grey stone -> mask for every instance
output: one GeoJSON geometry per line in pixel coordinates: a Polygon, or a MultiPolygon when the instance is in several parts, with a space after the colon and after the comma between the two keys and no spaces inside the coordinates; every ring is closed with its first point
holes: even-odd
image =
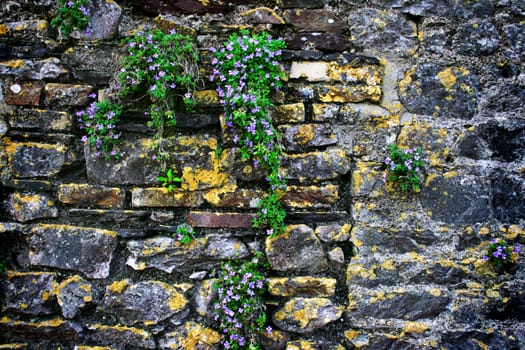
{"type": "Polygon", "coordinates": [[[19,60],[15,65],[11,62],[0,62],[0,75],[16,76],[19,79],[35,80],[54,79],[65,78],[69,72],[61,63],[61,61],[57,58],[54,57],[42,60],[19,60]]]}
{"type": "Polygon", "coordinates": [[[341,265],[345,263],[345,256],[343,251],[341,247],[337,247],[328,252],[328,259],[331,261],[341,265]]]}
{"type": "Polygon", "coordinates": [[[197,286],[194,296],[194,303],[196,312],[201,316],[207,316],[211,317],[213,311],[213,302],[217,294],[214,289],[215,280],[205,280],[197,286]]]}
{"type": "MultiPolygon", "coordinates": [[[[525,158],[525,126],[522,120],[513,120],[509,118],[502,121],[491,120],[478,126],[476,132],[479,136],[478,141],[481,145],[486,144],[490,152],[489,158],[505,162],[523,161],[525,158]],[[486,142],[481,142],[483,140],[486,142]]],[[[502,100],[506,100],[506,96],[501,96],[502,100]]],[[[520,91],[525,95],[525,89],[520,91]]]]}
{"type": "Polygon", "coordinates": [[[118,33],[118,29],[121,19],[122,13],[122,9],[115,1],[107,0],[91,0],[90,13],[90,26],[91,32],[88,38],[90,38],[106,40],[114,38],[118,33]]]}
{"type": "Polygon", "coordinates": [[[439,175],[430,180],[420,195],[422,206],[434,220],[438,220],[450,224],[455,223],[459,223],[467,225],[487,221],[491,214],[489,196],[486,185],[480,177],[458,175],[446,178],[439,175]]]}
{"type": "Polygon", "coordinates": [[[90,331],[92,340],[100,344],[105,344],[123,346],[128,346],[137,348],[155,349],[156,347],[155,341],[151,333],[143,329],[134,327],[120,326],[121,325],[114,326],[102,324],[91,324],[86,327],[90,331]]]}
{"type": "Polygon", "coordinates": [[[293,50],[311,50],[313,49],[325,52],[341,52],[351,47],[351,42],[348,36],[340,34],[322,33],[301,33],[299,34],[295,34],[286,40],[287,48],[293,50]]]}
{"type": "Polygon", "coordinates": [[[312,229],[305,225],[292,225],[287,227],[285,233],[273,238],[268,237],[266,240],[266,253],[269,264],[273,270],[282,271],[302,271],[312,273],[323,271],[328,267],[326,255],[319,240],[315,235],[312,229]]]}
{"type": "Polygon", "coordinates": [[[185,312],[189,306],[188,299],[174,287],[166,283],[158,281],[143,281],[135,284],[126,285],[123,290],[116,290],[111,288],[111,284],[107,289],[102,302],[103,311],[116,315],[125,325],[133,325],[137,323],[142,323],[145,325],[155,325],[164,320],[185,312]]]}
{"type": "Polygon", "coordinates": [[[318,147],[332,145],[337,143],[337,136],[332,130],[331,124],[300,124],[302,125],[280,126],[279,129],[283,135],[283,144],[288,151],[295,151],[311,147],[318,147]]]}
{"type": "Polygon", "coordinates": [[[31,265],[47,266],[57,268],[79,271],[83,273],[90,278],[105,278],[109,276],[111,262],[116,244],[117,233],[109,230],[63,225],[39,224],[33,227],[30,232],[29,245],[29,258],[31,265]]]}
{"type": "Polygon", "coordinates": [[[57,301],[61,308],[63,316],[68,319],[74,318],[79,312],[83,308],[92,301],[93,296],[91,283],[88,282],[79,275],[75,275],[61,282],[58,286],[56,290],[57,301]]]}
{"type": "Polygon", "coordinates": [[[10,196],[10,205],[9,209],[14,218],[18,221],[23,222],[44,218],[54,218],[58,216],[58,209],[56,206],[52,197],[45,194],[25,193],[25,194],[16,192],[10,196]]]}
{"type": "Polygon", "coordinates": [[[418,0],[414,1],[410,1],[407,5],[403,7],[401,11],[415,16],[428,17],[434,16],[441,17],[462,18],[483,17],[490,16],[494,10],[494,6],[491,0],[483,0],[473,3],[463,0],[458,1],[454,0],[418,0]]]}
{"type": "Polygon", "coordinates": [[[322,298],[293,298],[287,302],[273,314],[272,319],[276,326],[283,330],[303,334],[312,332],[323,327],[329,323],[337,320],[341,317],[343,312],[341,308],[333,304],[330,299],[322,298]]]}
{"type": "Polygon", "coordinates": [[[188,245],[183,246],[174,239],[166,237],[157,237],[144,240],[132,240],[128,242],[127,247],[129,254],[126,264],[136,270],[142,270],[146,268],[152,268],[171,273],[174,271],[181,273],[186,272],[191,272],[195,270],[208,270],[216,266],[221,259],[239,259],[249,256],[248,248],[238,239],[216,236],[208,236],[196,239],[188,245]]]}
{"type": "Polygon", "coordinates": [[[321,180],[334,179],[346,174],[350,171],[351,165],[351,159],[343,149],[331,149],[326,151],[314,152],[302,154],[286,154],[282,161],[283,166],[286,170],[288,179],[297,179],[302,181],[307,180],[321,180]]]}
{"type": "Polygon", "coordinates": [[[519,338],[516,333],[520,333],[512,331],[508,332],[506,331],[488,332],[484,330],[480,331],[476,330],[472,330],[468,331],[450,331],[442,334],[442,346],[450,350],[475,350],[479,349],[479,344],[481,343],[486,345],[490,349],[507,349],[518,348],[521,346],[519,338]]]}
{"type": "Polygon", "coordinates": [[[66,321],[58,318],[50,320],[40,320],[35,322],[18,320],[11,319],[6,316],[0,319],[0,330],[2,334],[6,334],[25,341],[50,341],[62,343],[68,343],[81,340],[83,337],[83,328],[79,323],[67,320],[66,321]]]}
{"type": "Polygon", "coordinates": [[[191,348],[202,350],[217,350],[221,348],[220,341],[222,336],[218,332],[193,321],[187,322],[176,330],[165,334],[164,337],[159,340],[159,349],[183,349],[188,347],[188,344],[191,344],[191,348]]]}
{"type": "Polygon", "coordinates": [[[515,223],[525,219],[525,184],[522,177],[512,174],[505,173],[498,170],[493,173],[491,182],[492,192],[492,205],[495,217],[502,222],[515,223]]]}
{"type": "Polygon", "coordinates": [[[51,303],[56,275],[54,273],[40,272],[21,272],[9,271],[6,279],[4,283],[5,303],[5,307],[7,311],[11,311],[22,314],[33,315],[47,315],[53,313],[52,302],[51,303]]]}
{"type": "Polygon", "coordinates": [[[112,45],[106,44],[87,44],[83,46],[75,46],[65,52],[62,56],[63,63],[70,67],[71,72],[76,79],[88,84],[99,85],[106,84],[114,75],[114,68],[118,58],[117,48],[112,45]]]}
{"type": "Polygon", "coordinates": [[[495,52],[499,47],[500,42],[499,39],[499,35],[495,26],[487,20],[476,19],[467,22],[460,27],[452,39],[453,48],[460,54],[472,56],[487,55],[495,52]]]}
{"type": "Polygon", "coordinates": [[[479,83],[477,75],[464,67],[454,66],[448,66],[442,63],[428,62],[417,66],[414,71],[407,72],[404,79],[400,81],[400,99],[403,105],[412,113],[428,115],[444,118],[457,118],[466,120],[470,119],[476,114],[478,101],[479,89],[479,83]]]}
{"type": "Polygon", "coordinates": [[[13,128],[44,131],[67,132],[73,132],[73,125],[71,116],[68,112],[50,110],[30,109],[23,109],[25,110],[20,110],[15,113],[8,116],[9,123],[13,128]]]}
{"type": "Polygon", "coordinates": [[[352,46],[362,50],[374,52],[382,55],[407,57],[416,49],[417,39],[416,24],[405,19],[405,18],[394,13],[370,8],[362,8],[355,11],[350,12],[348,18],[349,28],[351,35],[352,46]]]}

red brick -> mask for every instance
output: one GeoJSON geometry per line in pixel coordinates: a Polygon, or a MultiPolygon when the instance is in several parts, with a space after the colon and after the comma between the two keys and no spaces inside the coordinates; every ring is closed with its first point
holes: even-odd
{"type": "Polygon", "coordinates": [[[6,102],[11,105],[30,106],[35,106],[39,105],[43,84],[35,81],[35,82],[14,83],[10,85],[5,87],[6,97],[6,102]]]}

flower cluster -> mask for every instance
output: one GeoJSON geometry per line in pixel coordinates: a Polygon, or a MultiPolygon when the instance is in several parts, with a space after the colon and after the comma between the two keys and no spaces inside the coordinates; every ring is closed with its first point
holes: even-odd
{"type": "Polygon", "coordinates": [[[423,168],[425,164],[421,148],[411,148],[403,150],[399,148],[394,144],[391,144],[389,148],[390,154],[385,160],[386,170],[383,178],[384,182],[389,181],[398,186],[403,193],[410,189],[415,192],[420,191],[424,175],[423,174],[423,168]]]}
{"type": "Polygon", "coordinates": [[[119,87],[119,93],[121,98],[135,97],[145,91],[151,102],[149,112],[145,112],[150,118],[149,126],[157,129],[161,135],[165,125],[171,125],[175,124],[173,108],[176,103],[181,102],[189,109],[194,105],[193,93],[197,85],[198,79],[198,68],[196,64],[198,57],[197,51],[190,37],[176,33],[173,29],[168,35],[157,28],[149,31],[141,31],[123,40],[125,51],[119,63],[121,68],[117,75],[119,87]]]}
{"type": "Polygon", "coordinates": [[[253,260],[242,263],[227,262],[223,264],[214,287],[217,292],[217,298],[214,305],[214,320],[219,322],[222,333],[222,344],[224,349],[259,349],[258,335],[265,333],[271,334],[272,328],[266,325],[266,317],[263,296],[267,288],[266,277],[259,271],[261,255],[256,255],[253,260]]]}
{"type": "MultiPolygon", "coordinates": [[[[107,101],[95,102],[93,101],[86,110],[76,112],[80,128],[85,130],[86,134],[80,139],[84,142],[87,142],[96,149],[96,155],[99,156],[105,155],[106,159],[118,159],[120,156],[116,146],[120,143],[120,134],[116,130],[116,125],[119,121],[122,108],[120,105],[111,103],[107,101]]],[[[89,98],[95,98],[96,94],[91,94],[89,98]]]]}
{"type": "Polygon", "coordinates": [[[90,35],[89,20],[90,14],[88,8],[88,0],[58,0],[59,6],[57,15],[51,20],[51,25],[59,30],[60,34],[67,38],[74,30],[84,30],[86,35],[90,35]]]}
{"type": "Polygon", "coordinates": [[[269,227],[268,234],[273,235],[279,234],[284,228],[283,222],[285,213],[280,202],[281,197],[286,188],[286,180],[279,171],[280,167],[281,157],[284,151],[281,142],[281,136],[273,125],[269,109],[272,104],[270,100],[270,93],[281,87],[284,73],[279,62],[281,50],[285,45],[282,39],[274,39],[267,33],[256,34],[250,35],[246,29],[239,34],[232,34],[228,41],[219,49],[211,48],[214,55],[212,62],[214,68],[209,80],[217,82],[217,91],[224,109],[224,116],[227,127],[232,134],[235,146],[239,148],[242,159],[248,159],[252,158],[255,166],[262,164],[268,172],[266,179],[269,187],[267,197],[261,201],[259,215],[254,221],[254,226],[259,227],[265,225],[269,227]]]}
{"type": "Polygon", "coordinates": [[[495,238],[490,241],[488,248],[487,255],[483,257],[485,261],[488,261],[494,265],[499,268],[503,268],[508,267],[512,265],[516,262],[519,257],[521,250],[519,246],[509,246],[505,240],[499,238],[495,238]]]}
{"type": "Polygon", "coordinates": [[[183,245],[186,245],[190,243],[195,239],[193,227],[190,226],[186,224],[184,224],[177,227],[175,234],[173,234],[173,238],[174,238],[183,245]]]}

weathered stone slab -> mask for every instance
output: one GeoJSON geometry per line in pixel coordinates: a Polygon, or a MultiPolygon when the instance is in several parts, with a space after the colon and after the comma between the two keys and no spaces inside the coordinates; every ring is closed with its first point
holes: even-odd
{"type": "Polygon", "coordinates": [[[222,259],[240,259],[249,255],[247,247],[239,239],[215,236],[208,236],[195,239],[189,245],[182,246],[179,242],[172,238],[166,237],[157,237],[144,240],[132,240],[128,242],[127,247],[129,253],[126,264],[136,270],[143,270],[147,268],[157,269],[169,273],[175,271],[180,273],[198,270],[208,270],[216,266],[218,261],[222,259]]]}
{"type": "Polygon", "coordinates": [[[29,142],[11,142],[5,139],[6,145],[6,152],[8,157],[9,167],[12,176],[20,178],[41,177],[52,177],[56,175],[70,164],[72,155],[64,144],[59,143],[53,144],[29,142]]]}
{"type": "Polygon", "coordinates": [[[283,307],[275,312],[272,319],[276,326],[283,330],[288,331],[295,332],[303,334],[312,332],[323,327],[329,323],[337,320],[342,316],[343,312],[342,308],[334,305],[331,300],[324,298],[294,298],[284,304],[283,307]]]}
{"type": "Polygon", "coordinates": [[[51,340],[57,342],[66,342],[77,341],[83,338],[82,330],[82,326],[72,321],[66,321],[59,318],[48,320],[32,322],[28,322],[19,320],[14,320],[5,316],[0,319],[0,329],[3,334],[11,335],[18,339],[29,340],[51,340]]]}
{"type": "Polygon", "coordinates": [[[188,299],[174,287],[166,283],[158,281],[144,281],[133,284],[123,283],[117,281],[110,285],[106,289],[106,293],[102,301],[102,306],[105,311],[116,316],[126,325],[133,325],[137,323],[142,323],[149,326],[157,324],[162,321],[178,314],[183,314],[189,310],[188,299]],[[122,284],[124,288],[120,288],[122,284]]]}
{"type": "Polygon", "coordinates": [[[27,106],[35,106],[39,105],[42,92],[43,84],[42,82],[34,81],[36,82],[31,82],[13,83],[6,87],[5,95],[5,99],[7,103],[12,105],[27,106]]]}
{"type": "Polygon", "coordinates": [[[254,214],[244,213],[226,213],[204,212],[191,211],[187,215],[187,220],[189,224],[196,227],[221,228],[252,228],[252,221],[255,216],[254,214]]]}
{"type": "Polygon", "coordinates": [[[122,9],[115,1],[109,0],[92,0],[90,8],[90,20],[89,27],[90,31],[88,38],[107,40],[112,39],[118,34],[118,29],[121,19],[122,13],[122,9]]]}
{"type": "Polygon", "coordinates": [[[19,79],[30,80],[57,79],[66,77],[69,72],[61,63],[61,61],[57,58],[52,57],[44,60],[30,60],[18,59],[0,62],[0,75],[14,76],[19,79]]]}
{"type": "Polygon", "coordinates": [[[272,118],[275,123],[299,123],[305,121],[305,108],[303,103],[296,103],[290,104],[280,105],[273,107],[271,112],[272,118]]]}
{"type": "Polygon", "coordinates": [[[72,132],[73,126],[71,115],[67,112],[50,110],[32,109],[21,109],[16,111],[12,114],[8,115],[8,121],[12,128],[45,131],[72,132]]]}
{"type": "Polygon", "coordinates": [[[116,47],[108,45],[98,44],[100,45],[90,45],[74,46],[66,51],[62,56],[63,63],[70,67],[71,72],[76,79],[88,84],[99,85],[106,84],[114,74],[113,67],[117,61],[118,53],[116,47]]]}
{"type": "Polygon", "coordinates": [[[321,8],[325,5],[323,0],[281,0],[280,5],[284,8],[295,8],[304,9],[321,8]]]}
{"type": "Polygon", "coordinates": [[[465,23],[459,27],[452,39],[452,46],[459,54],[471,56],[487,55],[493,53],[498,49],[500,44],[499,35],[495,26],[487,20],[475,19],[465,23]]]}
{"type": "Polygon", "coordinates": [[[317,208],[331,208],[336,204],[339,198],[339,186],[335,185],[327,185],[323,186],[287,186],[287,190],[280,201],[287,207],[306,209],[317,208]]]}
{"type": "Polygon", "coordinates": [[[61,282],[56,288],[55,292],[57,299],[62,311],[62,314],[65,318],[70,319],[74,318],[82,308],[93,300],[92,285],[87,281],[77,274],[61,282]]]}
{"type": "Polygon", "coordinates": [[[58,200],[62,203],[69,204],[79,207],[94,207],[117,208],[123,208],[125,199],[125,191],[120,188],[113,188],[102,186],[97,186],[86,184],[59,184],[57,191],[58,200]]]}
{"type": "Polygon", "coordinates": [[[54,108],[59,107],[78,107],[87,105],[89,101],[89,95],[93,92],[93,87],[89,85],[63,84],[59,83],[48,83],[45,87],[45,104],[54,108]]]}
{"type": "Polygon", "coordinates": [[[345,23],[335,15],[332,11],[324,10],[307,10],[298,9],[294,10],[289,10],[285,11],[284,16],[286,22],[300,32],[319,32],[336,33],[340,34],[344,33],[347,27],[345,23]]]}
{"type": "Polygon", "coordinates": [[[493,176],[492,185],[492,199],[491,203],[494,211],[495,217],[502,222],[518,222],[525,218],[525,185],[521,177],[514,175],[502,173],[497,171],[493,176]]]}
{"type": "Polygon", "coordinates": [[[310,276],[303,276],[301,277],[295,277],[291,278],[287,277],[274,277],[269,279],[269,290],[271,295],[283,297],[299,296],[316,297],[326,297],[334,295],[337,282],[334,278],[318,278],[310,276]]]}
{"type": "Polygon", "coordinates": [[[312,120],[318,122],[331,122],[337,119],[339,112],[340,105],[336,104],[314,103],[312,109],[312,120]]]}
{"type": "Polygon", "coordinates": [[[317,152],[313,152],[301,154],[286,154],[282,161],[283,168],[285,168],[288,178],[301,181],[310,180],[323,180],[334,179],[349,172],[351,167],[351,160],[344,150],[340,149],[332,149],[327,151],[317,152]]]}
{"type": "Polygon", "coordinates": [[[144,329],[133,327],[121,326],[119,325],[115,326],[100,324],[91,324],[86,327],[91,331],[92,335],[100,344],[125,345],[150,349],[156,349],[155,341],[152,334],[144,329]]]}
{"type": "Polygon", "coordinates": [[[255,189],[239,189],[235,186],[231,187],[226,186],[225,188],[212,189],[202,194],[207,203],[216,208],[257,208],[258,203],[265,195],[264,191],[255,189]]]}
{"type": "Polygon", "coordinates": [[[351,42],[348,36],[340,34],[322,33],[301,33],[299,34],[295,34],[286,40],[287,48],[293,50],[307,50],[312,48],[326,52],[341,52],[347,49],[351,46],[351,42]]]}
{"type": "Polygon", "coordinates": [[[330,78],[328,74],[329,64],[328,62],[293,62],[290,68],[289,79],[304,79],[310,82],[317,82],[328,81],[330,78]]]}
{"type": "Polygon", "coordinates": [[[58,210],[54,202],[53,198],[45,194],[25,194],[17,192],[9,196],[9,210],[15,219],[21,222],[25,222],[41,218],[54,218],[58,216],[58,210]]]}
{"type": "Polygon", "coordinates": [[[283,233],[276,237],[266,237],[266,253],[268,261],[272,269],[278,271],[303,271],[313,273],[324,271],[328,266],[325,253],[318,238],[315,235],[312,229],[305,225],[289,225],[283,233]]]}
{"type": "Polygon", "coordinates": [[[182,325],[175,331],[167,333],[164,337],[159,340],[159,349],[169,349],[188,348],[188,344],[191,344],[191,349],[211,350],[218,349],[221,338],[220,333],[210,328],[205,327],[202,325],[193,321],[189,321],[182,325]]]}
{"type": "Polygon", "coordinates": [[[18,42],[36,43],[40,41],[44,40],[48,33],[49,27],[47,21],[43,20],[26,20],[28,21],[8,22],[0,24],[0,39],[18,42]]]}
{"type": "Polygon", "coordinates": [[[153,207],[198,207],[204,202],[203,195],[201,192],[188,191],[179,189],[175,189],[170,192],[167,188],[161,188],[135,188],[131,190],[132,205],[134,208],[153,207]]]}
{"type": "Polygon", "coordinates": [[[325,225],[317,226],[314,233],[318,236],[321,241],[326,242],[344,242],[349,240],[350,236],[350,231],[352,227],[350,224],[342,224],[344,225],[336,224],[329,225],[325,225]]]}
{"type": "Polygon", "coordinates": [[[113,231],[91,228],[62,225],[39,224],[34,226],[31,230],[29,241],[29,258],[31,265],[47,266],[52,267],[80,271],[90,278],[106,278],[109,274],[109,269],[116,243],[117,233],[113,231]],[[68,250],[63,248],[68,246],[68,250]]]}
{"type": "Polygon", "coordinates": [[[311,147],[321,147],[336,144],[338,140],[336,135],[332,130],[331,124],[302,124],[300,125],[284,125],[279,127],[278,130],[283,134],[283,144],[288,151],[295,151],[311,147]]]}
{"type": "Polygon", "coordinates": [[[256,7],[258,8],[251,9],[240,13],[239,15],[241,18],[249,23],[270,24],[284,24],[286,21],[273,10],[267,7],[256,7]]]}
{"type": "Polygon", "coordinates": [[[357,85],[345,85],[339,84],[333,85],[323,84],[315,87],[316,101],[328,103],[334,102],[351,103],[367,101],[379,102],[381,98],[382,92],[381,86],[357,85]]]}
{"type": "Polygon", "coordinates": [[[54,273],[40,272],[26,272],[8,271],[4,285],[5,301],[5,307],[7,311],[13,311],[17,313],[32,315],[44,315],[53,313],[51,298],[54,288],[56,275],[54,273]]]}

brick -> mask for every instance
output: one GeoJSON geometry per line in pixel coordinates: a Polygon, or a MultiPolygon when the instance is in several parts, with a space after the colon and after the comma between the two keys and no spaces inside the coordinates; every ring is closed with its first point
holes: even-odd
{"type": "Polygon", "coordinates": [[[252,228],[252,221],[256,215],[249,213],[227,213],[205,212],[190,211],[187,215],[186,219],[189,224],[196,227],[219,228],[252,228]]]}
{"type": "Polygon", "coordinates": [[[93,87],[89,85],[61,84],[59,83],[48,83],[45,87],[45,103],[47,106],[60,107],[67,107],[71,106],[73,107],[84,106],[88,104],[89,100],[88,96],[93,91],[93,87]]]}
{"type": "Polygon", "coordinates": [[[124,208],[125,195],[125,191],[119,188],[113,188],[102,186],[95,186],[87,184],[60,184],[57,191],[58,200],[62,203],[69,204],[80,207],[94,207],[117,208],[124,208]]]}
{"type": "Polygon", "coordinates": [[[6,87],[5,91],[6,95],[6,102],[11,105],[30,106],[37,106],[40,102],[41,92],[42,94],[43,83],[34,81],[36,82],[32,82],[14,83],[6,87]]]}

